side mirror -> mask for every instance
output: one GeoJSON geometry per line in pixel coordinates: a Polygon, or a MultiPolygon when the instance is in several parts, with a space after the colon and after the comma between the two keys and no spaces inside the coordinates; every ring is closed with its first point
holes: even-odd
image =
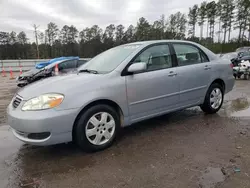
{"type": "Polygon", "coordinates": [[[144,71],[147,69],[147,64],[143,62],[138,62],[140,63],[133,63],[133,64],[129,66],[128,71],[130,73],[134,73],[144,71]]]}

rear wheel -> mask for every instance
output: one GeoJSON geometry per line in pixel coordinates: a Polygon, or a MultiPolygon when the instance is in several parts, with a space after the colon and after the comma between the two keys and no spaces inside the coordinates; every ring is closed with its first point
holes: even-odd
{"type": "Polygon", "coordinates": [[[222,105],[224,97],[224,92],[223,88],[220,84],[216,83],[213,83],[209,88],[206,95],[204,102],[201,106],[201,109],[206,113],[211,114],[215,113],[219,111],[222,105]]]}
{"type": "Polygon", "coordinates": [[[119,130],[120,126],[120,122],[118,113],[111,107],[106,105],[97,105],[90,108],[82,114],[78,121],[76,125],[74,136],[74,141],[75,140],[79,147],[86,151],[96,151],[104,149],[112,145],[113,142],[119,130]]]}

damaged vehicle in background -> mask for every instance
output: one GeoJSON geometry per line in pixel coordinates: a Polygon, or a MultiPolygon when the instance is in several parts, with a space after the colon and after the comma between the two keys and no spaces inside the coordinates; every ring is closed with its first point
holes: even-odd
{"type": "Polygon", "coordinates": [[[227,53],[222,55],[221,58],[226,59],[232,60],[231,61],[234,67],[240,66],[239,65],[239,64],[244,62],[245,61],[250,61],[250,51],[245,51],[243,52],[235,52],[227,53]]]}
{"type": "Polygon", "coordinates": [[[59,74],[66,74],[77,71],[78,67],[79,67],[88,61],[90,59],[82,59],[76,58],[73,58],[69,59],[65,59],[53,62],[45,67],[40,69],[34,68],[29,71],[25,72],[18,77],[17,78],[17,85],[18,87],[22,87],[26,86],[26,85],[42,79],[50,77],[55,75],[55,68],[57,64],[58,66],[59,74]]]}
{"type": "Polygon", "coordinates": [[[48,65],[53,63],[57,61],[69,59],[75,59],[75,58],[79,59],[79,57],[77,56],[68,56],[66,57],[62,56],[64,57],[59,57],[48,60],[50,61],[41,62],[37,64],[36,64],[35,68],[37,69],[41,69],[47,66],[48,65]]]}
{"type": "Polygon", "coordinates": [[[234,77],[239,79],[243,76],[245,80],[248,80],[250,76],[250,51],[242,51],[238,52],[235,52],[227,53],[222,56],[223,59],[227,59],[231,60],[233,67],[233,73],[234,77]]]}

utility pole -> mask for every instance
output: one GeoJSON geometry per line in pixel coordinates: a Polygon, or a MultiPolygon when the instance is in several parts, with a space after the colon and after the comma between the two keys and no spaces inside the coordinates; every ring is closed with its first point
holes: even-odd
{"type": "Polygon", "coordinates": [[[35,24],[33,25],[34,29],[35,37],[36,41],[37,55],[38,60],[40,58],[39,51],[38,37],[38,32],[37,34],[38,31],[37,30],[39,26],[38,26],[35,24]]]}

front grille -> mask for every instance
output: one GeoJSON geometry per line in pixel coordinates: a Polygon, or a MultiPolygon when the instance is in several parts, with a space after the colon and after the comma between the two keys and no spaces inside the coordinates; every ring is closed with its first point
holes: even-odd
{"type": "Polygon", "coordinates": [[[12,103],[12,106],[15,108],[17,108],[21,102],[22,100],[22,98],[18,96],[16,96],[12,103]]]}

